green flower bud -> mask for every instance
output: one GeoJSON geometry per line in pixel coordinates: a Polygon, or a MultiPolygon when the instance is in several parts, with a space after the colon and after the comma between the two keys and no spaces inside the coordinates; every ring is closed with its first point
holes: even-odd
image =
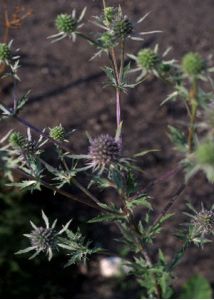
{"type": "Polygon", "coordinates": [[[24,136],[21,133],[17,132],[13,132],[9,137],[9,141],[11,146],[15,149],[17,149],[24,148],[26,144],[26,140],[24,136]]]}
{"type": "Polygon", "coordinates": [[[99,43],[101,48],[107,49],[112,48],[116,45],[115,37],[111,34],[113,33],[108,32],[104,32],[98,40],[99,43]]]}
{"type": "Polygon", "coordinates": [[[104,20],[105,18],[104,23],[106,25],[111,24],[114,19],[116,12],[115,8],[113,7],[107,7],[105,8],[104,9],[104,20]]]}
{"type": "Polygon", "coordinates": [[[187,75],[194,76],[198,75],[203,71],[205,70],[206,66],[205,62],[201,56],[197,53],[190,52],[183,56],[181,64],[183,72],[187,74],[187,75]]]}
{"type": "Polygon", "coordinates": [[[203,165],[213,165],[214,167],[214,142],[210,141],[207,142],[199,145],[196,151],[196,158],[199,163],[203,165]]]}
{"type": "Polygon", "coordinates": [[[160,62],[160,58],[159,57],[152,49],[143,49],[139,51],[137,57],[137,61],[139,66],[146,69],[146,70],[150,70],[155,68],[160,62]]]}
{"type": "Polygon", "coordinates": [[[62,14],[58,15],[55,21],[55,23],[56,27],[59,32],[67,33],[67,34],[71,33],[75,31],[77,26],[77,22],[71,15],[67,14],[62,14]]]}
{"type": "Polygon", "coordinates": [[[0,43],[0,64],[1,62],[5,62],[9,60],[10,60],[11,56],[11,52],[10,49],[7,44],[3,43],[0,43]]]}
{"type": "Polygon", "coordinates": [[[58,126],[57,126],[53,128],[51,128],[49,134],[51,138],[57,141],[63,141],[65,137],[65,135],[64,128],[60,125],[58,126]]]}
{"type": "Polygon", "coordinates": [[[127,17],[125,17],[115,22],[113,26],[113,31],[116,39],[124,39],[130,35],[133,31],[133,26],[131,22],[129,21],[127,17]]]}

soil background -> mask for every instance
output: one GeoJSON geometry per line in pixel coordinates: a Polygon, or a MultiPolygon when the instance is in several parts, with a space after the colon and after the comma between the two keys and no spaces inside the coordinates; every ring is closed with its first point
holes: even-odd
{"type": "MultiPolygon", "coordinates": [[[[11,9],[17,4],[32,9],[33,15],[24,21],[24,25],[18,30],[11,31],[10,38],[14,40],[14,48],[20,48],[21,64],[20,74],[21,81],[18,85],[17,95],[23,95],[27,90],[31,90],[30,99],[23,112],[22,116],[40,128],[50,127],[60,123],[68,130],[77,129],[70,141],[70,147],[76,153],[87,153],[88,142],[85,133],[86,129],[92,137],[102,133],[114,134],[115,126],[114,91],[109,88],[102,88],[105,77],[100,67],[104,66],[108,61],[103,58],[98,58],[94,61],[88,62],[93,54],[93,49],[87,42],[77,39],[76,43],[66,39],[52,45],[47,37],[55,33],[54,20],[58,13],[69,12],[75,7],[78,11],[87,6],[86,18],[101,14],[102,1],[66,0],[39,0],[35,1],[31,0],[10,1],[11,9]]],[[[170,87],[155,79],[151,79],[122,97],[122,105],[124,154],[128,155],[147,149],[156,148],[161,150],[149,155],[139,162],[146,173],[141,180],[141,185],[147,184],[153,179],[158,177],[175,168],[179,159],[174,151],[167,135],[167,124],[176,125],[180,121],[185,120],[185,110],[181,102],[170,103],[164,106],[160,106],[161,101],[170,93],[170,87]]],[[[168,57],[173,57],[179,60],[188,51],[199,51],[205,58],[214,50],[214,29],[213,25],[214,5],[214,0],[181,0],[177,1],[167,0],[134,0],[130,1],[108,1],[111,5],[119,3],[130,18],[137,21],[141,16],[150,11],[150,15],[139,27],[139,31],[162,30],[161,34],[148,35],[143,42],[128,42],[129,52],[135,53],[143,47],[152,47],[158,42],[162,52],[169,46],[173,47],[168,57]]],[[[128,296],[114,288],[118,284],[117,280],[106,280],[100,276],[96,259],[94,257],[86,274],[77,267],[71,268],[65,271],[55,264],[56,272],[66,272],[61,276],[66,280],[56,284],[57,275],[53,273],[44,275],[63,293],[52,294],[57,298],[61,296],[75,298],[117,298],[128,296]]],[[[185,202],[190,199],[198,209],[202,200],[208,208],[213,202],[213,187],[206,182],[203,174],[198,174],[190,182],[184,193],[180,196],[174,207],[175,217],[165,226],[161,236],[150,252],[154,256],[159,245],[170,256],[180,244],[173,235],[178,224],[185,220],[182,212],[185,208],[185,202]]],[[[209,244],[203,251],[193,248],[188,250],[175,275],[175,284],[178,288],[189,278],[194,274],[203,274],[210,282],[214,283],[213,271],[214,267],[213,244],[209,244]]],[[[54,198],[46,191],[40,194],[28,195],[31,201],[36,201],[38,215],[41,207],[45,207],[48,215],[58,216],[63,220],[70,217],[77,223],[81,222],[96,214],[93,210],[66,201],[58,197],[54,198]]],[[[149,192],[157,214],[165,206],[168,196],[174,193],[183,181],[183,174],[180,173],[166,181],[162,181],[154,186],[149,192]]],[[[112,225],[90,226],[84,229],[91,238],[110,250],[114,249],[115,245],[113,240],[118,234],[117,229],[112,225]]],[[[6,81],[1,88],[1,101],[9,105],[11,101],[11,83],[6,81]]],[[[1,123],[0,132],[2,136],[11,127],[24,131],[23,127],[15,121],[1,123]]],[[[101,193],[102,201],[107,201],[116,195],[109,193],[101,193]]],[[[49,296],[44,288],[43,294],[32,290],[31,297],[49,296]]],[[[85,23],[84,30],[90,33],[95,29],[92,23],[85,23]]],[[[34,271],[40,285],[44,287],[41,273],[34,271]]],[[[54,156],[50,148],[48,159],[52,161],[54,156]]],[[[23,268],[29,269],[30,262],[26,262],[23,268]]],[[[4,1],[0,0],[0,12],[4,1]]],[[[11,293],[4,291],[4,296],[11,293]]],[[[134,291],[128,297],[135,295],[134,291]]],[[[18,296],[31,295],[22,294],[18,296]]]]}

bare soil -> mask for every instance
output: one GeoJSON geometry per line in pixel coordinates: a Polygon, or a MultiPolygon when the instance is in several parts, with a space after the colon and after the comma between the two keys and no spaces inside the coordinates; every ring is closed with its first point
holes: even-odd
{"type": "MultiPolygon", "coordinates": [[[[99,58],[92,62],[88,62],[93,54],[93,48],[84,41],[77,40],[75,44],[66,39],[56,44],[51,44],[46,37],[54,33],[54,19],[59,12],[69,12],[75,7],[79,12],[84,6],[88,6],[87,17],[101,13],[102,1],[72,0],[46,0],[17,0],[16,2],[33,9],[33,14],[19,31],[11,31],[11,37],[14,41],[14,46],[20,50],[22,68],[20,70],[21,81],[18,86],[18,94],[21,95],[30,88],[31,92],[30,101],[22,113],[25,118],[40,128],[53,126],[60,123],[68,130],[78,129],[70,141],[70,148],[77,153],[87,153],[87,139],[84,133],[86,129],[92,136],[102,133],[114,133],[115,128],[114,91],[108,88],[103,89],[104,74],[99,67],[104,65],[108,61],[99,58]]],[[[185,110],[181,103],[176,103],[160,106],[161,101],[165,98],[170,91],[170,87],[156,79],[151,79],[122,97],[122,118],[124,122],[123,134],[125,155],[136,153],[144,149],[156,148],[161,150],[142,159],[141,164],[145,172],[141,182],[142,186],[150,181],[175,168],[179,159],[173,150],[167,135],[167,124],[176,124],[180,120],[185,120],[185,110]]],[[[184,0],[177,1],[167,0],[133,0],[131,1],[108,1],[112,3],[121,4],[123,8],[132,19],[137,20],[145,13],[151,11],[150,15],[141,26],[140,30],[162,30],[162,33],[149,36],[142,42],[133,42],[127,47],[135,54],[141,47],[153,47],[157,42],[163,52],[168,46],[172,46],[171,56],[179,60],[186,51],[198,51],[205,57],[212,53],[214,48],[213,29],[214,0],[184,0]]],[[[152,253],[155,254],[159,245],[168,255],[172,255],[180,244],[173,235],[177,226],[184,218],[181,211],[185,209],[185,202],[190,199],[197,208],[202,200],[209,207],[213,202],[213,187],[207,183],[203,175],[198,173],[191,181],[183,194],[179,198],[174,207],[175,217],[165,228],[152,253]]],[[[191,247],[175,273],[175,283],[178,287],[192,275],[198,273],[205,275],[214,284],[213,270],[214,266],[213,245],[209,244],[203,251],[191,247]]],[[[89,271],[85,276],[78,290],[74,289],[70,297],[77,298],[103,298],[120,297],[114,288],[115,282],[107,281],[100,277],[96,268],[97,264],[93,261],[89,271]]],[[[149,191],[153,197],[152,201],[157,213],[163,208],[166,203],[168,195],[172,195],[183,181],[183,174],[180,173],[166,181],[158,183],[149,191]]],[[[88,229],[91,237],[110,249],[114,247],[114,242],[109,241],[118,234],[116,228],[110,225],[101,227],[95,226],[88,229]]],[[[77,206],[63,201],[64,208],[60,207],[59,211],[74,213],[81,220],[94,213],[83,206],[77,206]]],[[[11,104],[11,87],[9,82],[5,82],[2,91],[4,103],[11,104]]],[[[24,130],[22,126],[14,121],[10,121],[2,124],[0,130],[2,134],[12,127],[24,130]]],[[[93,32],[94,28],[91,23],[85,23],[85,29],[89,32],[93,32]]],[[[113,195],[105,193],[101,196],[107,199],[113,195]]],[[[55,198],[54,205],[58,206],[55,198]]]]}

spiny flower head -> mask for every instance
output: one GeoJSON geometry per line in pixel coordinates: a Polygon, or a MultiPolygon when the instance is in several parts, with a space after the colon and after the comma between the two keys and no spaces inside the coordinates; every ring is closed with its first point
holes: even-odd
{"type": "Polygon", "coordinates": [[[201,143],[196,150],[195,156],[196,154],[196,160],[197,160],[199,164],[204,165],[210,165],[214,166],[214,142],[212,141],[208,141],[204,143],[201,143]]]}
{"type": "Polygon", "coordinates": [[[94,170],[101,169],[101,170],[109,166],[118,162],[119,162],[120,157],[121,153],[121,145],[119,141],[107,134],[103,134],[93,139],[91,142],[89,149],[89,153],[90,163],[94,170]]]}
{"type": "Polygon", "coordinates": [[[9,61],[11,57],[11,53],[10,48],[6,43],[0,43],[0,63],[5,63],[9,61]]]}
{"type": "Polygon", "coordinates": [[[146,70],[150,70],[155,68],[160,62],[160,59],[156,52],[152,49],[147,48],[139,51],[137,57],[137,61],[139,66],[146,69],[146,70]]]}
{"type": "Polygon", "coordinates": [[[26,143],[26,139],[21,133],[17,132],[14,132],[10,134],[9,138],[9,142],[11,146],[15,149],[20,149],[25,147],[26,143]]]}
{"type": "Polygon", "coordinates": [[[49,260],[51,260],[53,256],[53,252],[57,250],[60,245],[60,241],[59,236],[67,230],[71,221],[70,221],[59,231],[58,232],[55,228],[57,220],[56,219],[50,227],[49,221],[47,217],[43,211],[42,212],[42,217],[44,221],[45,225],[46,226],[42,226],[38,227],[32,222],[30,222],[33,229],[30,234],[25,234],[23,235],[30,239],[31,246],[23,250],[18,251],[16,254],[21,254],[26,253],[31,251],[35,251],[35,253],[29,258],[31,259],[35,257],[42,252],[45,252],[48,257],[49,260]]]}
{"type": "Polygon", "coordinates": [[[57,141],[63,141],[65,137],[65,133],[64,128],[60,125],[52,128],[51,127],[49,134],[51,138],[57,141]]]}
{"type": "Polygon", "coordinates": [[[111,32],[106,31],[106,32],[103,33],[98,40],[98,42],[100,46],[100,48],[107,49],[115,47],[115,46],[117,43],[117,42],[114,36],[111,32]]]}
{"type": "Polygon", "coordinates": [[[203,209],[194,216],[192,221],[192,225],[193,225],[195,230],[203,235],[207,234],[211,234],[214,233],[214,212],[203,208],[203,209]]]}
{"type": "Polygon", "coordinates": [[[50,36],[47,38],[53,39],[53,43],[54,42],[58,41],[66,37],[72,38],[73,42],[74,40],[75,42],[78,31],[79,28],[83,26],[82,22],[81,22],[85,14],[86,10],[86,8],[84,8],[81,13],[79,17],[76,16],[76,10],[74,9],[71,14],[63,13],[59,14],[56,18],[55,21],[55,25],[58,32],[59,33],[50,36]]]}
{"type": "Polygon", "coordinates": [[[104,14],[103,19],[104,19],[103,23],[107,26],[111,24],[115,18],[118,13],[118,9],[113,7],[105,7],[103,13],[104,11],[104,14]]]}
{"type": "Polygon", "coordinates": [[[113,27],[113,32],[116,39],[124,39],[133,33],[133,26],[131,22],[127,17],[128,16],[124,16],[114,22],[113,27]]]}
{"type": "Polygon", "coordinates": [[[75,31],[77,26],[77,20],[74,19],[71,15],[67,14],[59,14],[56,19],[55,22],[56,27],[59,32],[63,32],[64,33],[69,34],[75,31]]]}
{"type": "Polygon", "coordinates": [[[206,65],[204,60],[203,59],[198,53],[190,52],[189,52],[182,58],[182,62],[181,63],[182,69],[187,75],[194,76],[200,75],[205,69],[206,65]]]}

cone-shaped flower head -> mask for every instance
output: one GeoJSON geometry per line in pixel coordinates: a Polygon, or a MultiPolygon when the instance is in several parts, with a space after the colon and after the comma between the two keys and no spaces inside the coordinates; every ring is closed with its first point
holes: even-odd
{"type": "Polygon", "coordinates": [[[55,21],[55,24],[58,31],[61,32],[68,34],[74,32],[76,30],[77,26],[77,20],[70,15],[68,14],[61,14],[59,15],[58,15],[55,21]]]}
{"type": "Polygon", "coordinates": [[[90,165],[95,169],[101,169],[107,167],[108,167],[112,164],[119,162],[120,157],[121,153],[121,146],[120,142],[115,140],[116,139],[107,134],[103,134],[92,140],[89,149],[90,165]]]}
{"type": "Polygon", "coordinates": [[[203,236],[206,234],[213,234],[214,232],[214,212],[211,210],[207,210],[203,208],[202,209],[202,210],[196,214],[193,218],[192,223],[193,226],[195,231],[203,236]]]}
{"type": "Polygon", "coordinates": [[[9,46],[5,43],[0,43],[0,63],[4,62],[2,63],[4,63],[10,60],[11,56],[11,52],[9,46]]]}
{"type": "Polygon", "coordinates": [[[46,226],[42,226],[38,227],[32,222],[30,222],[33,229],[30,234],[25,234],[23,235],[30,239],[31,246],[25,249],[19,251],[15,254],[23,254],[32,251],[36,252],[29,258],[31,259],[37,256],[40,252],[45,252],[48,257],[49,260],[51,260],[53,256],[53,252],[58,249],[59,244],[60,246],[60,241],[59,236],[63,234],[68,228],[71,221],[70,221],[59,231],[58,232],[55,228],[57,220],[55,220],[51,226],[50,226],[48,217],[47,217],[43,211],[42,212],[42,217],[44,221],[45,225],[46,226]]]}
{"type": "Polygon", "coordinates": [[[197,53],[190,52],[185,55],[184,56],[182,59],[181,65],[184,72],[185,73],[188,75],[192,76],[196,76],[200,74],[205,70],[206,66],[205,62],[201,56],[197,53]]]}
{"type": "Polygon", "coordinates": [[[116,20],[113,25],[113,29],[114,35],[116,39],[124,39],[130,35],[132,34],[133,30],[133,26],[129,19],[125,16],[120,19],[116,20]]]}
{"type": "Polygon", "coordinates": [[[49,134],[51,138],[57,141],[63,141],[65,137],[65,133],[64,128],[60,125],[52,128],[51,127],[49,134]]]}
{"type": "Polygon", "coordinates": [[[139,66],[147,70],[149,70],[153,69],[160,63],[160,59],[158,55],[156,54],[154,50],[147,48],[139,51],[137,57],[137,61],[139,66]]]}

